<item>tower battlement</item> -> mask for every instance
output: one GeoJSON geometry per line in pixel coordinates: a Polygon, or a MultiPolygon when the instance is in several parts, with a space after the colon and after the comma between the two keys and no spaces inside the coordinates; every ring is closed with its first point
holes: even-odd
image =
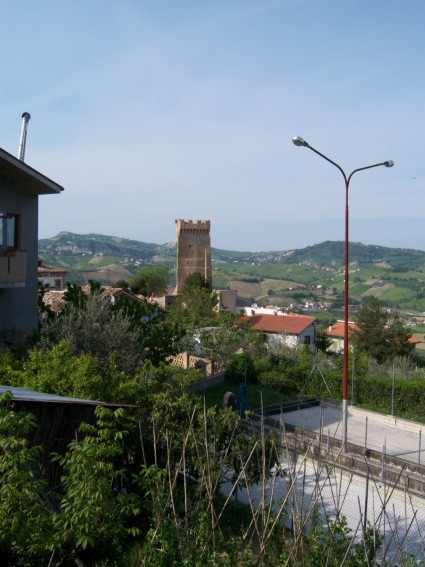
{"type": "Polygon", "coordinates": [[[176,219],[175,224],[176,222],[176,230],[178,236],[184,232],[189,233],[191,232],[196,233],[196,232],[204,234],[206,233],[209,234],[210,230],[210,220],[200,220],[194,221],[190,220],[176,219]]]}

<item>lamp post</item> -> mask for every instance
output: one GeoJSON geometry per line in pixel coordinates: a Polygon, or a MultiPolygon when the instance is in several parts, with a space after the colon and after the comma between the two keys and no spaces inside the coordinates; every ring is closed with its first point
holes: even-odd
{"type": "Polygon", "coordinates": [[[343,432],[343,452],[347,453],[347,428],[348,406],[348,333],[349,328],[348,323],[349,315],[348,311],[349,293],[349,209],[348,204],[349,186],[352,176],[359,171],[361,171],[379,166],[392,167],[395,163],[390,160],[356,169],[350,173],[348,177],[344,171],[339,165],[307,143],[305,140],[297,136],[292,138],[292,142],[297,146],[307,147],[339,169],[343,176],[345,184],[345,239],[344,298],[344,333],[343,368],[342,391],[342,410],[343,432]]]}

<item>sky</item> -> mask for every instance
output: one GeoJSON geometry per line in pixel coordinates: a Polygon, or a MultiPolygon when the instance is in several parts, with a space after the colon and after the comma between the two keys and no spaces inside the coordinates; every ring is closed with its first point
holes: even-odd
{"type": "Polygon", "coordinates": [[[296,147],[290,140],[298,135],[350,174],[354,169],[393,159],[395,167],[379,167],[355,173],[349,187],[350,242],[425,250],[425,33],[425,2],[421,0],[77,0],[0,0],[0,147],[17,157],[23,111],[31,113],[24,161],[65,188],[63,194],[40,196],[39,238],[50,238],[62,231],[103,234],[158,244],[176,241],[175,219],[211,220],[211,245],[215,248],[243,251],[291,250],[331,240],[344,240],[345,183],[341,171],[306,147],[296,147]]]}

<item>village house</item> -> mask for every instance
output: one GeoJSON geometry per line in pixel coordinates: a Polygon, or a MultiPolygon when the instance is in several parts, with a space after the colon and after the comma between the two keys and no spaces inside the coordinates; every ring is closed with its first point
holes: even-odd
{"type": "Polygon", "coordinates": [[[36,330],[38,325],[38,276],[37,272],[38,262],[38,200],[40,195],[58,194],[64,189],[56,183],[4,150],[0,148],[0,341],[4,343],[30,334],[36,330]]]}
{"type": "MultiPolygon", "coordinates": [[[[337,322],[329,326],[324,332],[333,340],[329,348],[330,351],[340,354],[344,351],[344,320],[338,320],[337,322]]],[[[422,342],[421,340],[413,336],[409,337],[409,343],[412,350],[414,349],[416,345],[422,342]]],[[[357,329],[356,323],[349,321],[348,324],[348,336],[350,339],[350,333],[357,329]]]]}
{"type": "MultiPolygon", "coordinates": [[[[325,332],[332,340],[329,350],[338,354],[343,353],[344,349],[344,321],[338,320],[335,324],[329,325],[325,332]]],[[[357,328],[354,322],[348,321],[348,329],[349,337],[351,332],[357,328]]]]}
{"type": "Polygon", "coordinates": [[[49,266],[43,263],[43,262],[40,258],[38,261],[38,282],[43,284],[47,289],[62,291],[65,287],[65,278],[67,271],[60,268],[49,266]]]}
{"type": "Polygon", "coordinates": [[[252,329],[262,333],[269,347],[273,348],[282,345],[293,347],[300,345],[313,345],[315,342],[315,330],[316,318],[311,316],[301,315],[279,310],[265,310],[270,312],[264,313],[263,309],[245,309],[245,314],[240,319],[250,321],[252,329]]]}

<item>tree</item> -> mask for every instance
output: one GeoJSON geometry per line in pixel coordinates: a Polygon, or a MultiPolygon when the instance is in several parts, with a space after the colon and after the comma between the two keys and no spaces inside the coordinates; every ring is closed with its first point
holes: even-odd
{"type": "Polygon", "coordinates": [[[102,375],[106,375],[111,363],[113,367],[128,374],[133,373],[138,366],[148,359],[157,365],[178,351],[178,344],[183,332],[177,323],[164,321],[164,316],[157,308],[157,304],[144,300],[130,302],[125,299],[120,299],[114,303],[102,295],[101,286],[91,285],[89,293],[84,293],[79,286],[69,286],[65,296],[67,303],[59,316],[43,321],[40,336],[40,346],[44,349],[48,349],[62,340],[68,342],[72,355],[89,354],[97,357],[102,375]]]}
{"type": "Polygon", "coordinates": [[[105,379],[100,372],[98,359],[91,354],[72,354],[69,343],[62,341],[50,349],[44,350],[40,348],[34,348],[28,351],[28,358],[23,364],[23,369],[15,379],[13,385],[48,393],[80,398],[108,401],[115,401],[111,395],[105,379]]]}
{"type": "Polygon", "coordinates": [[[33,415],[24,411],[17,412],[13,409],[11,393],[6,392],[0,399],[0,556],[2,565],[15,565],[19,567],[54,565],[130,565],[126,554],[133,539],[142,533],[137,524],[141,511],[141,499],[137,494],[128,492],[123,488],[129,477],[129,471],[122,466],[124,441],[128,436],[128,418],[122,408],[113,411],[102,407],[95,408],[96,425],[81,424],[78,438],[70,442],[66,455],[50,455],[52,462],[57,461],[62,469],[61,486],[48,489],[47,482],[40,477],[39,457],[47,451],[42,445],[31,445],[29,438],[37,425],[33,415]]]}
{"type": "Polygon", "coordinates": [[[170,309],[170,319],[181,324],[188,332],[192,334],[194,330],[200,327],[211,326],[216,325],[217,311],[217,294],[203,287],[197,287],[195,286],[188,288],[185,285],[182,295],[178,296],[170,309]]]}
{"type": "Polygon", "coordinates": [[[144,358],[157,366],[162,362],[166,362],[167,358],[178,353],[180,341],[186,333],[179,323],[168,319],[163,311],[159,310],[157,304],[144,299],[138,301],[130,302],[125,298],[120,298],[117,302],[112,305],[112,311],[121,313],[130,319],[131,323],[131,330],[140,330],[140,345],[141,349],[144,353],[144,358]]]}
{"type": "Polygon", "coordinates": [[[97,295],[101,295],[102,288],[100,283],[89,279],[88,284],[88,292],[85,292],[81,286],[74,284],[68,283],[63,298],[65,302],[64,312],[67,312],[71,306],[78,308],[84,307],[86,304],[89,296],[97,295]]]}
{"type": "Polygon", "coordinates": [[[381,363],[385,357],[385,353],[384,330],[387,319],[387,315],[378,299],[373,296],[369,296],[359,309],[355,318],[356,328],[350,334],[351,341],[354,346],[356,351],[366,354],[381,363]]]}
{"type": "MultiPolygon", "coordinates": [[[[38,306],[39,320],[46,319],[51,319],[54,317],[54,313],[52,309],[44,301],[44,296],[49,286],[46,284],[45,286],[42,282],[38,282],[38,306]]],[[[39,325],[40,327],[40,322],[39,325]]]]}
{"type": "Polygon", "coordinates": [[[369,296],[366,301],[362,304],[356,315],[355,321],[357,329],[353,330],[350,336],[352,342],[355,348],[359,353],[363,353],[375,359],[378,363],[382,364],[386,360],[390,360],[398,356],[406,355],[409,351],[409,339],[411,335],[397,315],[391,327],[386,327],[387,319],[387,315],[378,299],[373,296],[369,296]]]}
{"type": "Polygon", "coordinates": [[[195,271],[188,275],[185,280],[182,292],[187,294],[191,289],[196,288],[202,288],[211,291],[212,289],[212,283],[210,279],[205,279],[200,272],[195,271]]]}
{"type": "Polygon", "coordinates": [[[68,303],[61,315],[45,322],[41,329],[40,346],[44,349],[49,349],[62,340],[68,343],[73,354],[89,354],[98,358],[101,372],[105,376],[111,357],[119,369],[129,373],[133,372],[147,354],[140,348],[141,336],[141,328],[134,328],[133,321],[122,311],[112,309],[112,304],[98,293],[87,295],[83,294],[75,298],[75,302],[68,303]]]}
{"type": "Polygon", "coordinates": [[[122,290],[128,291],[130,288],[130,283],[126,280],[123,278],[116,280],[113,285],[115,286],[113,287],[124,289],[122,290]]]}
{"type": "Polygon", "coordinates": [[[2,565],[39,565],[34,560],[41,552],[42,556],[49,548],[53,550],[53,531],[51,522],[52,512],[49,507],[47,498],[43,497],[46,491],[47,483],[38,476],[37,469],[37,462],[44,449],[41,445],[31,445],[27,437],[28,433],[36,427],[36,420],[32,414],[14,411],[11,394],[7,392],[0,397],[0,556],[2,565]]]}
{"type": "Polygon", "coordinates": [[[167,293],[169,278],[169,271],[168,267],[162,265],[160,266],[150,266],[140,269],[131,281],[130,286],[133,292],[139,293],[147,297],[159,297],[164,295],[167,293]]]}
{"type": "Polygon", "coordinates": [[[60,510],[53,518],[53,524],[59,541],[68,555],[78,557],[85,565],[99,565],[101,559],[113,564],[114,560],[123,561],[130,540],[141,533],[133,521],[141,513],[141,500],[136,494],[128,492],[125,486],[128,476],[128,470],[119,465],[123,455],[123,445],[128,434],[125,428],[126,415],[122,407],[114,411],[98,406],[95,411],[97,425],[82,424],[79,429],[81,439],[70,441],[66,455],[55,454],[52,459],[58,462],[65,472],[61,478],[63,494],[60,498],[60,510]]]}
{"type": "Polygon", "coordinates": [[[392,322],[387,329],[385,335],[388,354],[386,358],[392,360],[398,357],[406,357],[410,352],[411,348],[409,340],[412,336],[412,334],[400,318],[397,313],[394,317],[392,322]]]}
{"type": "Polygon", "coordinates": [[[330,348],[332,344],[332,337],[331,337],[323,330],[321,331],[316,332],[315,343],[316,348],[320,351],[324,353],[326,353],[330,348]]]}
{"type": "Polygon", "coordinates": [[[234,355],[239,352],[243,352],[250,357],[257,357],[263,355],[265,349],[264,342],[261,334],[251,329],[251,325],[249,321],[241,321],[239,315],[225,311],[217,316],[215,326],[200,329],[199,334],[200,343],[203,354],[219,363],[224,364],[234,355]]]}
{"type": "Polygon", "coordinates": [[[225,378],[235,384],[243,382],[250,383],[254,383],[257,377],[256,370],[252,357],[244,352],[242,353],[238,353],[231,357],[226,363],[225,378]]]}

